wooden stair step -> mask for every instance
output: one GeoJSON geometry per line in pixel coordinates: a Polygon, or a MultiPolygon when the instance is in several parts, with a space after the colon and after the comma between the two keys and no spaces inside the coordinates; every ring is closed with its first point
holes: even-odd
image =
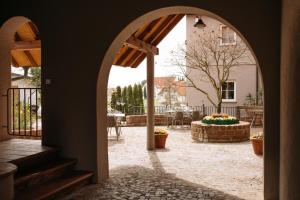
{"type": "Polygon", "coordinates": [[[48,147],[42,146],[43,150],[39,152],[32,154],[22,158],[11,161],[10,162],[18,166],[18,172],[29,170],[34,167],[37,166],[41,166],[46,164],[57,159],[59,154],[60,150],[59,148],[48,147]]]}
{"type": "Polygon", "coordinates": [[[56,160],[46,165],[34,167],[28,170],[23,171],[21,172],[17,172],[14,177],[14,179],[15,191],[18,192],[18,190],[26,189],[26,188],[34,185],[41,184],[45,182],[53,180],[74,169],[75,164],[77,163],[77,159],[65,159],[61,158],[61,159],[56,160]]]}
{"type": "Polygon", "coordinates": [[[26,200],[41,200],[53,198],[57,198],[58,197],[66,194],[78,188],[91,182],[92,177],[93,173],[85,171],[73,171],[55,180],[31,187],[16,195],[15,199],[26,200]]]}

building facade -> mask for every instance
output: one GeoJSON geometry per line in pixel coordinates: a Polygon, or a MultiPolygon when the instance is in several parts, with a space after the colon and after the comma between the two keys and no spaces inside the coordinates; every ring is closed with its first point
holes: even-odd
{"type": "MultiPolygon", "coordinates": [[[[238,65],[232,68],[232,70],[226,83],[222,87],[222,106],[230,107],[244,105],[250,103],[252,97],[254,101],[261,92],[262,88],[257,65],[249,49],[242,58],[238,60],[238,65]]],[[[202,45],[197,43],[197,36],[205,37],[205,34],[214,33],[219,34],[219,44],[220,48],[230,45],[235,45],[239,42],[243,43],[242,39],[232,30],[217,20],[206,16],[200,16],[206,27],[199,28],[194,26],[196,20],[198,20],[198,16],[194,15],[187,15],[186,19],[187,41],[188,44],[193,44],[202,45]]],[[[207,81],[200,80],[204,73],[197,70],[187,68],[187,74],[191,74],[190,76],[195,84],[200,88],[207,92],[215,103],[217,100],[217,96],[212,84],[207,81]]],[[[186,93],[187,102],[189,106],[212,105],[205,94],[204,94],[192,87],[187,87],[186,93]]],[[[215,70],[211,73],[217,73],[215,70]]]]}
{"type": "Polygon", "coordinates": [[[165,106],[178,107],[182,106],[186,104],[186,89],[184,86],[184,81],[177,77],[173,77],[172,76],[168,77],[154,77],[154,91],[155,105],[158,106],[165,106]]]}

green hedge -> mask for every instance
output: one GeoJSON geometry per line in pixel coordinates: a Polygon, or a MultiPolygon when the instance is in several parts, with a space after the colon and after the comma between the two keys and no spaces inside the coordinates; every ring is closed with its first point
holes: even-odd
{"type": "Polygon", "coordinates": [[[224,120],[218,119],[210,119],[212,120],[203,119],[202,122],[206,124],[210,124],[221,125],[228,125],[235,124],[239,123],[239,120],[237,119],[222,119],[224,120]]]}

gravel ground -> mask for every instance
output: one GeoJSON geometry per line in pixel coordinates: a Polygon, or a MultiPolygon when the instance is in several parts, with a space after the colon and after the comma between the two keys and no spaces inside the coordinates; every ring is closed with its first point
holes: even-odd
{"type": "MultiPolygon", "coordinates": [[[[109,136],[109,148],[110,180],[103,185],[92,185],[85,187],[65,199],[169,199],[245,199],[254,200],[263,199],[263,158],[254,154],[250,142],[246,142],[230,144],[222,144],[196,143],[192,141],[189,129],[169,129],[169,135],[165,150],[146,151],[146,127],[122,128],[123,133],[120,140],[116,141],[113,134],[109,136]]],[[[252,133],[261,131],[261,129],[251,129],[252,133]]]]}

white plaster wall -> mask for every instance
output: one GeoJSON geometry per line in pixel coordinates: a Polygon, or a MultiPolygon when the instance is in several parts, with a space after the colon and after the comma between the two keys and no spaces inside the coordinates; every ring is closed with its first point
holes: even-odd
{"type": "MultiPolygon", "coordinates": [[[[235,81],[236,83],[236,102],[229,102],[223,103],[223,106],[231,106],[242,105],[246,103],[245,98],[248,93],[255,95],[256,91],[256,67],[252,65],[242,65],[237,68],[234,69],[231,74],[228,81],[235,81]]],[[[208,105],[212,105],[208,100],[206,96],[202,93],[193,88],[188,87],[187,90],[187,97],[186,95],[187,101],[189,106],[198,106],[203,104],[208,105]]],[[[209,93],[214,100],[217,100],[217,98],[214,90],[210,83],[201,81],[196,81],[196,84],[200,87],[206,91],[209,91],[209,93]]],[[[192,76],[194,80],[197,80],[201,73],[198,71],[194,71],[192,76]]]]}
{"type": "MultiPolygon", "coordinates": [[[[250,52],[247,52],[247,57],[240,60],[241,65],[234,68],[230,76],[228,81],[236,81],[236,102],[224,102],[222,106],[233,106],[242,105],[247,102],[245,100],[246,95],[250,93],[254,96],[256,95],[256,65],[253,57],[250,52]]],[[[203,29],[193,27],[195,20],[196,15],[188,15],[186,19],[187,19],[187,40],[189,43],[195,41],[198,34],[203,34],[203,33],[212,31],[219,32],[220,30],[220,26],[224,24],[214,19],[205,16],[201,16],[201,18],[207,26],[203,29]]],[[[199,106],[203,104],[208,105],[212,105],[208,100],[206,96],[202,93],[193,88],[187,88],[187,102],[189,106],[199,106]]],[[[216,101],[217,97],[213,88],[209,83],[199,80],[200,72],[195,69],[191,74],[196,84],[209,93],[212,98],[216,101]]],[[[241,41],[241,38],[237,36],[237,41],[241,41]]]]}

